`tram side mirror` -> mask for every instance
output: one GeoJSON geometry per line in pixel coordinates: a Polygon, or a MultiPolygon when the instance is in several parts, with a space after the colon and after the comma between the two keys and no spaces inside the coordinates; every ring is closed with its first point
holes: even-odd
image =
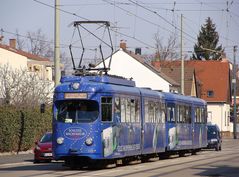
{"type": "Polygon", "coordinates": [[[45,104],[44,103],[40,105],[40,113],[45,113],[45,104]]]}

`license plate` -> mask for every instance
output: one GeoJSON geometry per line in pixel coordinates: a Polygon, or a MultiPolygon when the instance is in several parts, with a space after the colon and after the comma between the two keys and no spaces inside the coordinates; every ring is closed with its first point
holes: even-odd
{"type": "Polygon", "coordinates": [[[51,157],[52,155],[52,153],[44,153],[44,156],[47,157],[51,157]]]}

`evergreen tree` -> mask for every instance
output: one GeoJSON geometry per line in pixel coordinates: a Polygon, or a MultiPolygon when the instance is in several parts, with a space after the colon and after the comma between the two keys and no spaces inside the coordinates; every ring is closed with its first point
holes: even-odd
{"type": "Polygon", "coordinates": [[[197,44],[194,45],[194,53],[192,57],[192,59],[197,60],[204,60],[202,59],[209,60],[221,60],[221,57],[224,50],[222,49],[222,45],[218,46],[217,46],[219,39],[218,31],[217,33],[216,30],[215,24],[213,24],[211,19],[209,16],[206,20],[206,22],[202,27],[201,25],[201,30],[197,38],[198,39],[197,44]],[[217,51],[219,52],[214,52],[217,51]]]}

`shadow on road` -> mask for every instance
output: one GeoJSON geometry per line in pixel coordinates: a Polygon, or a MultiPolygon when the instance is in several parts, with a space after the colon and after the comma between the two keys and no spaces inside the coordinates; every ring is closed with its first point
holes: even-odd
{"type": "Polygon", "coordinates": [[[212,166],[205,168],[195,168],[193,169],[203,170],[205,171],[195,174],[201,176],[220,177],[233,177],[238,176],[239,172],[239,168],[238,167],[234,167],[225,165],[215,166],[212,165],[212,166]]]}
{"type": "Polygon", "coordinates": [[[29,163],[21,165],[22,166],[11,166],[11,164],[7,165],[9,166],[2,167],[1,166],[0,171],[37,171],[54,170],[65,170],[67,169],[62,166],[62,164],[64,163],[60,162],[44,163],[34,164],[32,160],[27,160],[24,162],[29,162],[29,163]]]}

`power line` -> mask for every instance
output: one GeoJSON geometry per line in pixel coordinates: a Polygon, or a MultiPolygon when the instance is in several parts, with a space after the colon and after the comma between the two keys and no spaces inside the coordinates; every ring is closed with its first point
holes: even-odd
{"type": "MultiPolygon", "coordinates": [[[[86,20],[90,20],[86,18],[78,15],[76,13],[72,13],[61,9],[59,8],[57,8],[58,10],[64,12],[64,13],[72,15],[80,18],[86,20]]],[[[32,0],[34,1],[41,4],[52,8],[55,9],[55,6],[47,4],[37,0],[32,0]]]]}
{"type": "MultiPolygon", "coordinates": [[[[52,44],[53,46],[54,42],[52,41],[43,40],[35,38],[31,38],[30,36],[23,35],[21,34],[8,31],[7,31],[2,28],[1,29],[2,34],[3,33],[10,34],[15,36],[19,36],[27,39],[31,39],[30,38],[35,41],[46,42],[44,43],[52,44]]],[[[68,45],[66,44],[59,44],[63,47],[68,47],[68,45]]]]}
{"type": "MultiPolygon", "coordinates": [[[[153,48],[154,48],[152,45],[148,44],[145,42],[139,39],[137,39],[137,38],[123,33],[115,30],[111,28],[110,29],[110,30],[116,33],[126,37],[129,38],[130,38],[138,42],[148,46],[148,47],[153,48]]],[[[75,13],[70,12],[65,10],[63,10],[59,8],[56,9],[60,10],[62,12],[78,17],[83,19],[86,20],[90,21],[90,19],[80,16],[75,13]]],[[[55,7],[52,5],[47,4],[37,0],[32,0],[34,1],[41,4],[51,8],[55,9],[55,7]]]]}
{"type": "MultiPolygon", "coordinates": [[[[150,9],[138,3],[131,0],[127,0],[133,3],[146,10],[156,15],[166,22],[166,23],[170,25],[179,31],[181,31],[181,29],[177,27],[177,26],[173,24],[165,18],[159,14],[157,12],[150,9]]],[[[184,31],[182,32],[189,37],[194,40],[196,40],[194,37],[184,31]]]]}
{"type": "MultiPolygon", "coordinates": [[[[169,29],[166,28],[161,26],[160,25],[146,19],[131,12],[121,7],[114,4],[115,3],[110,2],[107,0],[101,0],[104,1],[110,4],[111,5],[116,7],[122,10],[123,11],[127,12],[127,13],[132,15],[142,20],[143,21],[144,21],[150,24],[158,27],[162,29],[167,32],[169,32],[173,34],[174,32],[169,29]]],[[[186,37],[184,38],[193,43],[195,42],[191,40],[190,39],[186,37]]],[[[193,37],[190,38],[194,38],[192,39],[197,40],[193,37]]],[[[170,22],[169,23],[172,25],[170,22]]],[[[174,26],[177,28],[175,25],[174,26]]]]}

